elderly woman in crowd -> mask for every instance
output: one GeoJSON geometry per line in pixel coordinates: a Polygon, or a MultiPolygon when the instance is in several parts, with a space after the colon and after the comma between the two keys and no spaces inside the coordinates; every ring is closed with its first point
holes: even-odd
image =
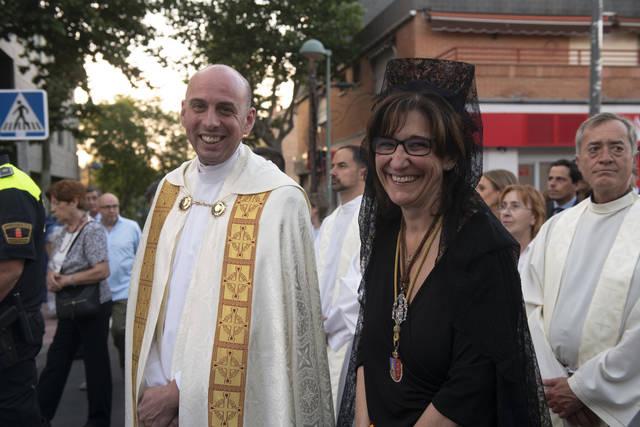
{"type": "Polygon", "coordinates": [[[522,261],[529,250],[529,244],[535,237],[546,219],[546,207],[543,195],[533,187],[529,185],[509,185],[500,193],[499,204],[500,220],[505,227],[520,245],[520,258],[522,261]]]}
{"type": "Polygon", "coordinates": [[[496,217],[499,217],[499,197],[504,188],[510,185],[518,184],[518,181],[515,175],[511,171],[500,169],[496,169],[494,170],[486,171],[481,177],[476,187],[477,191],[487,205],[492,211],[496,217]]]}
{"type": "Polygon", "coordinates": [[[38,392],[40,406],[46,424],[54,417],[77,349],[82,343],[89,406],[88,421],[86,425],[104,427],[110,426],[112,388],[108,347],[108,334],[111,309],[111,295],[106,279],[109,274],[106,233],[101,224],[92,220],[87,214],[84,204],[86,189],[79,181],[63,180],[54,184],[50,190],[51,210],[64,228],[55,238],[48,267],[47,280],[48,289],[56,294],[56,307],[59,320],[56,332],[48,351],[46,365],[39,379],[38,392]],[[63,295],[79,295],[79,297],[62,300],[63,295]],[[84,303],[95,298],[93,309],[84,303]]]}
{"type": "Polygon", "coordinates": [[[517,245],[474,191],[481,172],[481,128],[472,65],[457,62],[422,59],[399,59],[388,62],[384,85],[369,122],[365,142],[370,169],[360,215],[363,276],[361,288],[362,310],[357,328],[338,423],[341,427],[351,425],[355,413],[355,426],[549,426],[548,412],[528,331],[516,265],[517,245]]]}
{"type": "MultiPolygon", "coordinates": [[[[519,244],[520,248],[520,256],[518,262],[518,270],[521,276],[526,273],[525,268],[530,259],[532,242],[546,219],[546,204],[543,195],[531,185],[510,185],[505,188],[499,197],[499,209],[501,222],[519,244]]],[[[535,306],[528,301],[528,295],[537,294],[523,287],[523,293],[525,297],[525,306],[528,316],[535,306]]],[[[532,283],[531,279],[523,282],[532,283]]]]}

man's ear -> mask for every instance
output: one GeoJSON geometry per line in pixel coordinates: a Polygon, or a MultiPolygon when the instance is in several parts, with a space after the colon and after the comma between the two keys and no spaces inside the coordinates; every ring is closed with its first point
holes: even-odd
{"type": "Polygon", "coordinates": [[[359,175],[364,182],[366,178],[367,168],[365,167],[361,167],[359,173],[359,175]]]}
{"type": "Polygon", "coordinates": [[[244,137],[248,136],[250,133],[255,123],[256,117],[256,113],[257,115],[255,108],[251,107],[247,112],[247,114],[245,120],[245,124],[243,128],[243,133],[244,137]]]}

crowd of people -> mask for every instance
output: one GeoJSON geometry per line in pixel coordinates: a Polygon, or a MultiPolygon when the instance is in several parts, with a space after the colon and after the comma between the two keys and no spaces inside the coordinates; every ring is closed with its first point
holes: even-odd
{"type": "Polygon", "coordinates": [[[576,132],[576,161],[561,159],[551,164],[544,193],[521,182],[511,171],[482,169],[482,124],[472,64],[430,59],[394,59],[388,63],[381,92],[376,99],[361,146],[343,145],[333,152],[330,179],[340,203],[322,221],[316,216],[322,203],[285,174],[283,157],[264,147],[254,152],[241,141],[251,132],[256,116],[249,83],[239,72],[225,65],[209,65],[191,76],[182,106],[181,121],[197,156],[165,176],[150,193],[151,208],[144,229],[119,214],[119,198],[70,180],[57,181],[47,193],[56,222],[41,236],[45,220],[41,194],[35,185],[10,164],[11,186],[4,186],[0,167],[2,238],[0,264],[0,425],[46,425],[54,418],[72,362],[79,352],[84,362],[88,403],[88,426],[110,426],[112,390],[108,343],[110,329],[125,379],[125,421],[127,426],[269,425],[368,426],[640,426],[640,204],[632,172],[638,148],[636,129],[626,118],[603,112],[587,119],[576,132]],[[34,362],[43,331],[37,284],[45,285],[54,298],[59,323],[42,372],[37,379],[34,362]],[[23,205],[21,212],[9,213],[4,200],[23,205]],[[6,315],[19,302],[24,320],[6,315]],[[7,350],[13,342],[23,343],[18,354],[7,350]]]}

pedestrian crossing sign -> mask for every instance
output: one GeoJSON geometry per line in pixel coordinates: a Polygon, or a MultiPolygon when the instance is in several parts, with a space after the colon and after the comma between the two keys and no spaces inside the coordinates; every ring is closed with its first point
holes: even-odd
{"type": "Polygon", "coordinates": [[[47,95],[45,91],[41,90],[0,90],[0,140],[40,140],[47,139],[49,135],[47,95]]]}

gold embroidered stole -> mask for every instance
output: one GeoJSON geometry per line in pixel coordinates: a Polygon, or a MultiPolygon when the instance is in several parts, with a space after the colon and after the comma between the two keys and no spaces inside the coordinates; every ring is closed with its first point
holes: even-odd
{"type": "Polygon", "coordinates": [[[143,261],[140,273],[136,303],[133,334],[132,363],[131,373],[132,377],[132,401],[134,425],[138,425],[137,414],[137,372],[142,342],[146,326],[153,282],[156,251],[160,233],[167,217],[175,202],[180,188],[165,181],[162,187],[154,208],[147,238],[143,261]]]}
{"type": "Polygon", "coordinates": [[[240,195],[234,204],[227,230],[215,336],[209,380],[208,403],[208,426],[241,427],[243,423],[245,390],[252,303],[254,273],[259,221],[265,203],[270,192],[248,195],[240,195]]]}

